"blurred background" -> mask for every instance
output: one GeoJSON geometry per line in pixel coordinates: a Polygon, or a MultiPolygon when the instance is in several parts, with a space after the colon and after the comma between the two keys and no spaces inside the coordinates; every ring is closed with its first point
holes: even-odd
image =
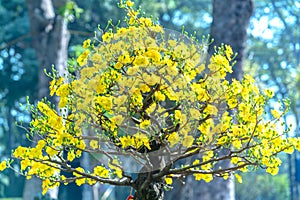
{"type": "MultiPolygon", "coordinates": [[[[87,0],[83,1],[55,0],[0,0],[0,161],[11,156],[11,150],[20,145],[30,145],[24,130],[14,124],[18,123],[27,126],[31,119],[30,114],[25,108],[26,96],[30,96],[29,102],[33,103],[47,94],[48,80],[43,69],[51,70],[52,65],[62,73],[66,70],[72,73],[75,62],[73,58],[80,54],[82,41],[88,38],[92,38],[99,33],[98,28],[105,29],[110,18],[113,25],[124,18],[125,12],[117,7],[118,0],[87,0]]],[[[243,72],[249,73],[254,77],[261,88],[269,87],[275,90],[275,99],[272,106],[276,106],[276,101],[287,97],[291,99],[291,110],[284,120],[291,125],[290,137],[299,136],[300,88],[300,0],[156,0],[135,0],[135,6],[141,6],[146,15],[158,20],[165,28],[179,31],[183,30],[196,35],[199,40],[205,35],[211,34],[215,41],[212,45],[217,45],[223,42],[233,45],[234,51],[239,52],[237,67],[233,76],[238,79],[243,72]],[[246,22],[248,15],[251,16],[250,23],[246,22]]],[[[243,184],[234,183],[234,187],[219,188],[212,186],[206,191],[212,193],[223,193],[222,200],[296,200],[300,199],[299,185],[300,181],[300,153],[295,153],[287,156],[282,154],[283,162],[279,173],[276,177],[265,173],[261,170],[243,175],[243,184]],[[234,194],[229,196],[225,194],[234,194]]],[[[9,169],[0,174],[0,199],[50,199],[58,196],[59,199],[86,200],[126,199],[130,192],[128,188],[116,188],[112,186],[97,184],[93,189],[85,186],[78,188],[72,184],[42,197],[39,182],[34,179],[29,182],[9,169]]],[[[197,192],[200,190],[205,191],[204,186],[189,179],[186,181],[188,188],[176,183],[172,192],[167,192],[166,199],[200,199],[197,192]]],[[[86,165],[90,158],[86,155],[82,160],[78,160],[78,165],[86,165]]]]}

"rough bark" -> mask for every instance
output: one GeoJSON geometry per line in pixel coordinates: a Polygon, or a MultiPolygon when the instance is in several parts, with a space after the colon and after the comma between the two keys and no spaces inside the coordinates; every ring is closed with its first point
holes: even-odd
{"type": "MultiPolygon", "coordinates": [[[[246,46],[247,32],[249,21],[253,11],[253,4],[252,0],[213,0],[213,21],[211,27],[211,36],[214,40],[214,43],[210,46],[209,53],[211,56],[214,51],[214,46],[220,46],[222,43],[231,45],[233,51],[238,53],[236,59],[236,63],[233,68],[233,73],[226,78],[230,81],[233,78],[241,80],[243,75],[242,65],[243,67],[244,54],[246,46]]],[[[172,193],[168,195],[168,199],[182,199],[186,200],[203,199],[234,200],[234,180],[225,181],[220,178],[215,178],[211,183],[199,182],[195,182],[192,176],[187,178],[185,185],[176,183],[172,193]]],[[[224,168],[228,168],[230,165],[230,161],[223,161],[220,165],[224,168]]]]}
{"type": "Polygon", "coordinates": [[[135,195],[134,193],[135,200],[163,200],[164,198],[164,182],[163,178],[154,178],[153,176],[165,167],[165,162],[164,157],[160,155],[159,151],[155,150],[159,150],[160,146],[161,145],[152,145],[151,148],[153,151],[148,154],[148,158],[151,164],[151,170],[149,167],[144,166],[140,171],[134,183],[135,195]]]}
{"type": "MultiPolygon", "coordinates": [[[[30,22],[30,28],[33,48],[35,49],[36,55],[39,62],[39,77],[37,85],[38,93],[38,99],[49,96],[49,77],[45,76],[44,69],[50,72],[53,64],[57,70],[62,72],[66,66],[67,56],[67,49],[69,41],[69,34],[67,28],[67,21],[59,15],[55,14],[55,9],[54,2],[50,0],[26,0],[27,6],[30,22]]],[[[41,182],[34,178],[26,182],[23,193],[23,199],[29,200],[33,199],[35,195],[41,193],[41,182]]],[[[65,0],[61,0],[60,2],[66,2],[65,0]]]]}
{"type": "Polygon", "coordinates": [[[145,173],[139,173],[138,177],[135,182],[135,189],[136,191],[134,197],[135,195],[135,200],[163,200],[164,198],[164,194],[163,181],[161,180],[156,180],[152,178],[153,172],[147,172],[145,173]]]}

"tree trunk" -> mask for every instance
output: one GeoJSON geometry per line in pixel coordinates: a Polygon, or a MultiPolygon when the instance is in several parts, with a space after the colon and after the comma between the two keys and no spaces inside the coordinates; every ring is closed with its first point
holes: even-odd
{"type": "MultiPolygon", "coordinates": [[[[233,73],[228,75],[227,78],[230,82],[232,78],[241,80],[243,75],[242,65],[243,67],[244,54],[246,46],[247,30],[248,24],[253,11],[253,4],[252,0],[213,0],[213,21],[211,27],[211,36],[214,40],[214,43],[210,46],[209,53],[211,56],[214,52],[214,46],[219,46],[223,43],[228,44],[232,47],[233,51],[238,53],[236,59],[237,63],[233,66],[233,73]]],[[[202,181],[197,183],[192,177],[188,177],[184,186],[182,184],[176,183],[172,192],[168,195],[168,199],[177,199],[186,200],[203,199],[211,200],[215,199],[222,200],[234,200],[234,181],[231,179],[226,181],[220,178],[215,178],[212,182],[208,183],[202,181]]],[[[222,168],[227,168],[231,165],[229,161],[224,161],[220,164],[222,168]]]]}
{"type": "Polygon", "coordinates": [[[246,47],[247,34],[247,30],[249,23],[253,10],[253,4],[252,0],[213,0],[213,21],[211,27],[211,37],[215,40],[209,51],[211,56],[214,50],[212,46],[220,46],[221,43],[228,44],[232,47],[233,51],[238,53],[236,59],[237,63],[233,66],[233,73],[227,78],[230,79],[235,78],[241,81],[243,74],[243,67],[244,55],[246,47]]]}
{"type": "Polygon", "coordinates": [[[146,172],[144,173],[140,173],[139,172],[138,177],[135,182],[136,185],[135,190],[136,191],[134,197],[135,200],[162,200],[164,199],[164,195],[163,180],[156,180],[152,179],[153,172],[146,172]]]}
{"type": "Polygon", "coordinates": [[[153,151],[148,154],[148,158],[151,163],[151,169],[150,169],[145,166],[141,169],[139,173],[137,178],[134,183],[135,195],[135,200],[163,200],[164,198],[164,180],[161,178],[153,178],[153,175],[157,173],[162,169],[165,167],[165,162],[164,157],[159,154],[157,150],[160,148],[160,145],[156,146],[151,146],[153,151]]]}
{"type": "MultiPolygon", "coordinates": [[[[26,0],[27,6],[30,22],[30,28],[32,39],[32,44],[35,50],[37,58],[39,62],[39,81],[37,85],[38,89],[38,98],[39,100],[44,97],[49,97],[49,83],[50,79],[45,75],[44,70],[45,68],[49,73],[53,64],[57,70],[61,72],[66,68],[67,62],[67,51],[69,40],[69,34],[67,28],[67,21],[59,15],[55,14],[55,1],[47,0],[26,0]]],[[[41,193],[41,181],[37,180],[35,177],[30,180],[26,181],[23,193],[23,199],[30,200],[34,199],[34,196],[41,193]]],[[[65,4],[66,0],[59,0],[60,4],[65,4]]]]}

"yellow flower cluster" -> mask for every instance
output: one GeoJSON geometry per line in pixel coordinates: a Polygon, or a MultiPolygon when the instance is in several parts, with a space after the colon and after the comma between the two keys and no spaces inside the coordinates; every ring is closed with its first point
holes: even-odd
{"type": "Polygon", "coordinates": [[[124,149],[128,147],[134,147],[135,149],[139,149],[143,146],[147,147],[150,151],[151,149],[149,141],[149,139],[145,134],[139,133],[137,133],[132,136],[129,135],[120,137],[119,139],[121,144],[124,149]]]}
{"type": "MultiPolygon", "coordinates": [[[[183,157],[198,156],[193,162],[178,168],[174,167],[162,175],[168,175],[165,180],[168,185],[172,183],[171,174],[193,174],[197,180],[211,181],[215,175],[221,176],[227,179],[231,171],[227,169],[219,170],[219,174],[213,174],[214,167],[219,160],[227,159],[242,172],[249,171],[254,164],[266,167],[268,173],[276,174],[281,163],[277,155],[281,151],[292,153],[294,149],[300,150],[300,140],[296,138],[287,138],[276,129],[276,122],[285,112],[271,111],[272,117],[268,122],[264,107],[273,94],[271,90],[260,91],[253,78],[247,75],[241,81],[225,79],[227,74],[232,72],[233,52],[229,45],[224,45],[211,57],[208,63],[204,63],[206,56],[203,52],[206,44],[200,44],[184,35],[180,36],[164,29],[149,18],[138,17],[138,13],[131,8],[134,4],[128,0],[124,5],[128,10],[129,21],[127,27],[119,27],[114,31],[105,32],[99,44],[86,40],[83,44],[84,51],[77,59],[80,68],[77,76],[68,77],[69,82],[65,84],[62,77],[55,78],[50,84],[50,94],[60,96],[59,107],[68,109],[68,114],[57,112],[45,102],[39,102],[31,126],[31,132],[42,138],[35,147],[18,147],[12,155],[21,160],[21,171],[27,170],[28,177],[34,175],[43,179],[43,192],[56,185],[57,181],[68,183],[68,179],[58,174],[60,169],[71,170],[78,186],[85,183],[93,184],[97,181],[104,182],[108,180],[113,181],[126,179],[120,161],[107,153],[115,150],[115,155],[123,153],[136,159],[144,159],[140,163],[152,163],[147,153],[164,148],[163,153],[170,152],[170,163],[183,157]],[[80,168],[73,169],[71,164],[66,164],[80,157],[83,151],[107,157],[110,162],[101,163],[92,170],[80,168]],[[215,152],[226,148],[230,154],[223,156],[215,152]]],[[[0,170],[6,167],[1,163],[0,170]]],[[[241,181],[240,176],[236,174],[237,179],[241,181]]]]}

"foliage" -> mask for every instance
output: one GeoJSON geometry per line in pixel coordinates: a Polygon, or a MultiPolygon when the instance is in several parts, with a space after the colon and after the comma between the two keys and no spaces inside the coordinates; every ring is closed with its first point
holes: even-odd
{"type": "Polygon", "coordinates": [[[298,113],[297,102],[299,98],[299,93],[297,89],[299,84],[299,80],[298,73],[299,75],[300,53],[298,46],[299,46],[299,24],[299,13],[294,10],[300,7],[298,2],[294,0],[280,1],[267,0],[263,1],[260,1],[258,5],[256,15],[252,25],[253,27],[255,23],[265,23],[264,27],[258,33],[253,32],[250,36],[252,41],[249,45],[249,54],[253,54],[252,63],[256,63],[259,67],[256,69],[255,76],[263,83],[269,87],[275,88],[275,95],[278,99],[287,96],[291,99],[291,108],[292,114],[298,119],[294,121],[296,125],[295,129],[298,129],[299,118],[298,113]]]}
{"type": "MultiPolygon", "coordinates": [[[[163,181],[165,186],[171,185],[173,179],[193,175],[195,179],[209,182],[215,177],[222,177],[226,180],[232,173],[241,182],[240,172],[255,170],[259,166],[265,168],[267,172],[273,175],[277,174],[281,161],[277,154],[283,151],[291,154],[295,148],[300,150],[300,140],[296,138],[285,138],[286,130],[278,131],[277,126],[281,116],[287,112],[288,102],[284,100],[280,111],[272,110],[272,118],[268,119],[264,107],[273,95],[271,90],[260,91],[250,76],[246,74],[242,82],[235,80],[230,81],[225,80],[226,74],[232,72],[233,52],[228,45],[221,46],[205,65],[207,42],[200,44],[192,37],[165,30],[149,18],[139,15],[139,11],[132,9],[132,2],[128,1],[119,5],[127,10],[126,27],[114,27],[102,34],[102,39],[94,41],[86,40],[83,44],[84,51],[78,58],[78,74],[61,77],[54,71],[50,85],[50,95],[56,95],[60,97],[59,105],[60,113],[45,99],[30,107],[33,114],[28,137],[32,139],[39,138],[34,147],[19,146],[13,153],[14,157],[21,160],[20,173],[28,177],[37,176],[43,180],[43,193],[53,187],[75,181],[77,185],[88,184],[92,185],[98,182],[116,185],[123,185],[132,187],[138,192],[145,190],[151,182],[163,181]],[[99,158],[98,164],[90,169],[74,168],[71,161],[82,156],[84,151],[99,158]],[[121,163],[124,157],[139,166],[136,172],[121,163]],[[232,166],[228,168],[216,167],[221,160],[231,160],[232,166]],[[60,174],[61,170],[73,173],[71,178],[60,174]],[[146,177],[133,175],[137,172],[141,174],[146,173],[146,177]],[[184,164],[177,167],[179,162],[184,164]]],[[[1,163],[1,170],[11,166],[11,161],[1,163]]]]}
{"type": "MultiPolygon", "coordinates": [[[[18,129],[14,126],[14,122],[23,120],[23,125],[27,126],[30,121],[29,112],[25,110],[25,107],[19,107],[20,103],[26,103],[26,95],[30,95],[31,97],[35,97],[35,93],[37,78],[37,63],[36,58],[32,49],[28,47],[30,44],[30,40],[28,40],[29,22],[27,16],[26,6],[25,1],[21,0],[5,1],[6,0],[0,2],[0,15],[1,19],[0,26],[1,30],[0,37],[0,106],[0,152],[1,160],[10,156],[11,154],[11,150],[15,148],[19,145],[27,145],[28,143],[24,135],[20,134],[20,129],[18,129]]],[[[25,179],[17,175],[12,171],[6,171],[0,174],[0,197],[19,196],[22,194],[22,186],[25,179]]]]}
{"type": "Polygon", "coordinates": [[[248,173],[244,175],[244,179],[243,184],[236,184],[236,199],[247,200],[261,199],[268,200],[276,199],[277,200],[283,200],[288,199],[290,198],[289,193],[289,184],[288,173],[280,173],[276,176],[272,176],[269,174],[264,174],[262,170],[257,170],[259,171],[256,171],[255,175],[248,173]]]}

